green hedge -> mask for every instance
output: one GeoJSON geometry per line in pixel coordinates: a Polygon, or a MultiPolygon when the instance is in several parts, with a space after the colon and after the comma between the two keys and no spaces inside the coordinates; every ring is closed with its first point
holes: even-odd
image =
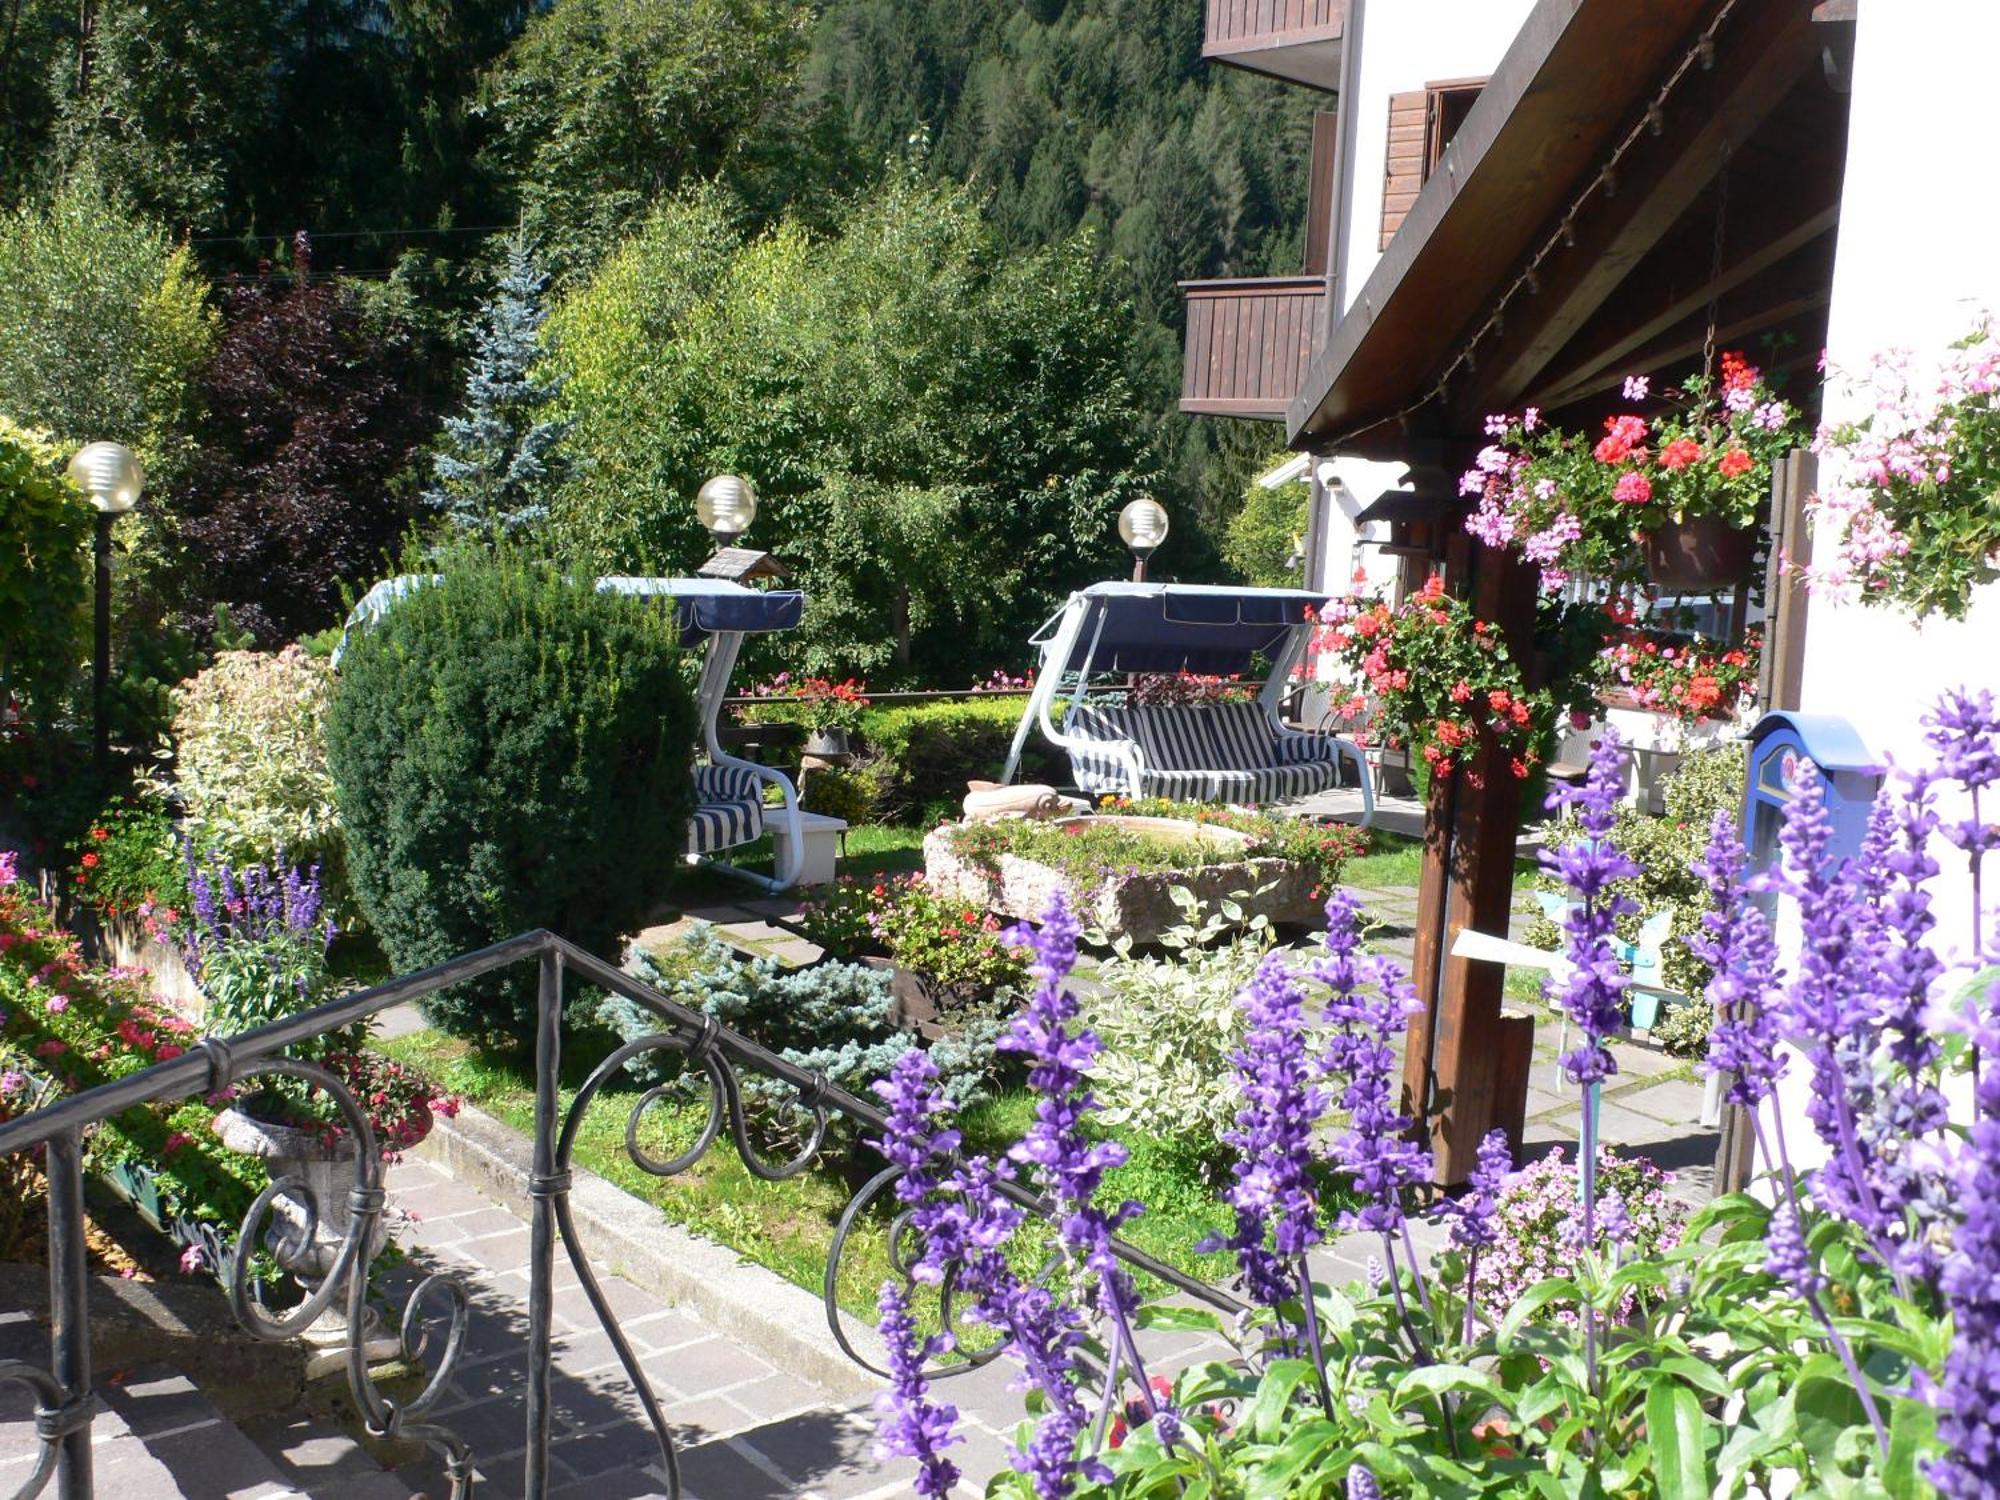
{"type": "MultiPolygon", "coordinates": [[[[671,610],[597,589],[522,559],[468,554],[449,559],[441,582],[412,593],[351,641],[327,718],[328,763],[337,786],[353,889],[399,972],[427,966],[526,930],[546,927],[609,959],[650,908],[681,854],[693,798],[690,764],[698,730],[671,610]]],[[[536,974],[529,964],[433,996],[424,1009],[437,1026],[484,1044],[523,1047],[532,1042],[536,974]]]]}
{"type": "MultiPolygon", "coordinates": [[[[998,780],[1027,699],[1020,696],[983,696],[961,700],[872,708],[863,714],[859,730],[870,757],[864,767],[873,784],[876,819],[892,822],[922,821],[940,803],[957,810],[970,779],[998,780]]],[[[1060,785],[1071,780],[1067,757],[1050,747],[1036,730],[1025,745],[1019,780],[1060,785]]]]}

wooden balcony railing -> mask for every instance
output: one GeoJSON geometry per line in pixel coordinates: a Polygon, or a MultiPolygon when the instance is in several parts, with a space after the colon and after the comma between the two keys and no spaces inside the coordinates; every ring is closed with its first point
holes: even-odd
{"type": "Polygon", "coordinates": [[[1203,56],[1328,91],[1338,90],[1341,42],[1348,0],[1207,0],[1203,56]]]}
{"type": "Polygon", "coordinates": [[[1282,420],[1324,333],[1326,282],[1321,276],[1182,282],[1187,299],[1184,377],[1180,408],[1187,413],[1282,420]]]}

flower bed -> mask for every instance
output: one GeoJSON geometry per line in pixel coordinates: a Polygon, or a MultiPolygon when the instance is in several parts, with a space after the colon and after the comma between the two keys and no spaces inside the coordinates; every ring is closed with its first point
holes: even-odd
{"type": "MultiPolygon", "coordinates": [[[[1027,1367],[1032,1395],[1013,1463],[1045,1500],[1203,1493],[1260,1496],[1990,1496],[2000,1484],[2000,1208],[2000,995],[1947,970],[1947,942],[1987,931],[1988,910],[1944,936],[1929,908],[1933,840],[1956,846],[1977,868],[1997,840],[1980,821],[1951,822],[1935,803],[2000,785],[2000,708],[1985,694],[1952,694],[1924,723],[1940,760],[1881,807],[1877,830],[1852,861],[1828,858],[1835,831],[1820,779],[1801,774],[1774,877],[1797,902],[1803,939],[1796,962],[1781,966],[1730,821],[1718,817],[1697,870],[1709,889],[1701,956],[1712,967],[1713,1057],[1733,1102],[1753,1112],[1765,1193],[1724,1196],[1679,1226],[1653,1173],[1607,1161],[1596,1144],[1597,1093],[1620,1069],[1609,1043],[1623,1012],[1613,937],[1635,866],[1611,844],[1621,751],[1608,735],[1571,803],[1579,837],[1549,858],[1576,900],[1564,924],[1572,968],[1554,995],[1576,1029],[1560,1062],[1578,1105],[1581,1143],[1573,1179],[1560,1162],[1515,1174],[1502,1130],[1483,1138],[1465,1195],[1446,1207],[1451,1246],[1424,1265],[1406,1232],[1413,1196],[1434,1172],[1403,1111],[1397,1048],[1414,1002],[1406,974],[1363,952],[1355,901],[1336,895],[1322,955],[1302,968],[1273,952],[1246,990],[1229,1203],[1240,1287],[1256,1308],[1232,1321],[1181,1304],[1145,1309],[1108,1252],[1107,1235],[1144,1222],[1144,1204],[1100,1191],[1125,1149],[1082,1130],[1099,1111],[1087,1077],[1100,1047],[1068,982],[1077,958],[1078,924],[1057,895],[1035,937],[1036,995],[1003,1044],[1024,1055],[1042,1100],[1024,1138],[993,1158],[971,1152],[921,1058],[903,1060],[882,1093],[913,1253],[904,1281],[951,1291],[1027,1367]],[[1023,1219],[993,1189],[1008,1174],[1052,1202],[1070,1274],[1033,1281],[1008,1254],[1023,1219]],[[1148,1379],[1131,1328],[1204,1328],[1237,1350],[1158,1384],[1148,1379]],[[1307,1253],[1335,1229],[1366,1234],[1381,1253],[1367,1280],[1339,1291],[1315,1285],[1307,1253]],[[1780,1076],[1802,1063],[1814,1086],[1808,1129],[1821,1163],[1807,1168],[1766,1122],[1780,1076]],[[1352,1180],[1359,1202],[1334,1213],[1311,1174],[1323,1152],[1352,1180]],[[1138,1397],[1115,1448],[1094,1414],[1122,1409],[1128,1388],[1138,1397]],[[1968,1081],[1971,1118],[1956,1118],[1946,1099],[1968,1081]],[[1328,1142],[1319,1122],[1337,1107],[1344,1125],[1328,1142]]],[[[884,1319],[895,1389],[881,1407],[883,1448],[916,1463],[919,1494],[952,1494],[955,1410],[934,1399],[924,1367],[938,1352],[901,1318],[884,1319]]]]}
{"type": "Polygon", "coordinates": [[[1117,813],[1044,822],[1011,819],[941,827],[925,839],[926,878],[941,894],[1024,921],[1040,914],[1055,891],[1066,892],[1086,923],[1110,940],[1123,936],[1138,944],[1152,942],[1183,919],[1171,892],[1184,887],[1203,905],[1235,897],[1249,915],[1262,915],[1274,922],[1309,923],[1318,911],[1321,871],[1315,865],[1261,850],[1257,836],[1211,822],[1117,813]]]}

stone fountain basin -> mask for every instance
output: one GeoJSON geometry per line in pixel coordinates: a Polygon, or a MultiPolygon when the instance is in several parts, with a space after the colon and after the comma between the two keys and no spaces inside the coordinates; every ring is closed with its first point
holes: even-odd
{"type": "MultiPolygon", "coordinates": [[[[1309,923],[1319,916],[1325,897],[1317,892],[1317,872],[1310,866],[1282,858],[1245,856],[1187,871],[1136,872],[1108,877],[1094,892],[1078,890],[1070,877],[1059,869],[1004,852],[993,869],[960,858],[950,846],[950,825],[928,834],[924,844],[926,881],[940,893],[1015,919],[1039,921],[1056,889],[1065,889],[1085,928],[1100,928],[1109,939],[1126,937],[1140,946],[1152,942],[1185,920],[1170,894],[1176,886],[1188,888],[1204,906],[1237,898],[1248,916],[1263,915],[1275,923],[1309,923]]],[[[1253,843],[1251,836],[1236,830],[1183,820],[1115,814],[1057,819],[1054,826],[1109,825],[1159,841],[1206,845],[1218,854],[1241,854],[1253,843]]]]}

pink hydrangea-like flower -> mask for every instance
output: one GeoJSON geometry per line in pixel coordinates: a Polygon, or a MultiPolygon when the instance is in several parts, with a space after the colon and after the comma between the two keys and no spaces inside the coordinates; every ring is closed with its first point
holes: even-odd
{"type": "Polygon", "coordinates": [[[1644,475],[1636,471],[1628,471],[1620,476],[1613,490],[1614,499],[1627,504],[1643,504],[1651,500],[1653,492],[1650,480],[1644,475]]]}

